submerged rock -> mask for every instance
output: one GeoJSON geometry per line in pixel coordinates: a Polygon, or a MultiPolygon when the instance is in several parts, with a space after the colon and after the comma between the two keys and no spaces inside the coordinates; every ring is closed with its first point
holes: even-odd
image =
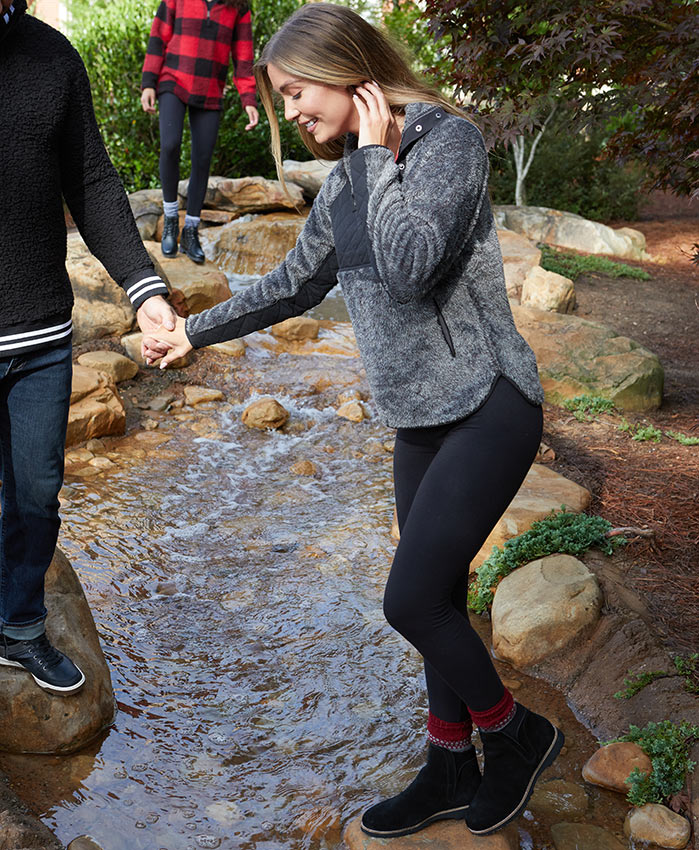
{"type": "Polygon", "coordinates": [[[509,826],[492,835],[484,836],[476,836],[469,832],[463,820],[437,822],[415,834],[391,839],[390,840],[371,837],[362,832],[360,827],[361,817],[352,820],[342,835],[346,850],[379,850],[390,846],[390,850],[453,850],[518,850],[519,842],[516,827],[509,826]]]}
{"type": "Polygon", "coordinates": [[[109,670],[102,651],[91,612],[78,578],[67,558],[58,548],[46,576],[47,634],[56,647],[68,655],[85,674],[86,683],[77,694],[64,697],[49,694],[37,685],[29,673],[16,668],[0,667],[0,715],[3,719],[0,729],[0,750],[15,753],[45,753],[62,754],[76,752],[111,723],[114,717],[115,705],[109,670]]]}
{"type": "MultiPolygon", "coordinates": [[[[587,794],[581,786],[561,779],[556,779],[544,782],[539,782],[536,786],[528,807],[537,812],[560,817],[575,818],[581,817],[586,813],[589,802],[587,794]]],[[[512,690],[512,685],[508,682],[508,688],[512,690]]]]}
{"type": "Polygon", "coordinates": [[[624,832],[634,840],[652,843],[661,847],[673,850],[682,850],[688,843],[691,831],[689,821],[685,818],[663,805],[650,803],[638,808],[632,809],[628,814],[624,824],[624,832]]]}
{"type": "Polygon", "coordinates": [[[626,850],[626,848],[616,837],[606,830],[595,825],[563,822],[552,826],[551,833],[556,850],[626,850]]]}
{"type": "Polygon", "coordinates": [[[646,754],[637,744],[630,742],[615,742],[601,748],[590,757],[582,769],[582,776],[589,783],[626,794],[630,790],[625,781],[633,770],[637,768],[646,775],[651,774],[652,766],[650,759],[646,754]]]}
{"type": "Polygon", "coordinates": [[[532,562],[516,569],[500,582],[495,593],[492,609],[493,648],[496,655],[519,669],[534,665],[562,649],[599,618],[603,598],[596,578],[581,561],[569,555],[554,554],[532,562]]]}
{"type": "Polygon", "coordinates": [[[26,805],[15,796],[5,783],[4,778],[0,778],[0,850],[64,850],[63,845],[47,827],[37,818],[30,813],[26,805]]]}

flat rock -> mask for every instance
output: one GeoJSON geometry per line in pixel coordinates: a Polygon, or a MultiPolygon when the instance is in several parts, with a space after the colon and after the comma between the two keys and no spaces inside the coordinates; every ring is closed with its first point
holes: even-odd
{"type": "Polygon", "coordinates": [[[294,341],[299,341],[309,339],[316,339],[319,333],[320,323],[318,320],[304,316],[297,316],[285,320],[270,327],[270,332],[275,336],[279,338],[294,341]]]}
{"type": "Polygon", "coordinates": [[[544,782],[539,782],[536,786],[528,806],[533,811],[548,815],[574,819],[581,818],[585,815],[589,802],[586,792],[581,786],[561,779],[555,779],[544,782]]]}
{"type": "Polygon", "coordinates": [[[421,850],[425,848],[432,850],[518,850],[519,843],[516,827],[510,826],[490,836],[476,836],[469,832],[463,821],[444,821],[435,823],[415,834],[398,838],[382,839],[369,836],[361,831],[361,817],[357,817],[349,823],[343,834],[344,846],[349,850],[376,850],[387,847],[391,850],[421,850]]]}
{"type": "Polygon", "coordinates": [[[305,195],[311,198],[316,197],[323,183],[332,170],[336,163],[332,161],[318,160],[303,161],[283,160],[283,176],[287,183],[294,183],[300,187],[305,195]]]}
{"type": "Polygon", "coordinates": [[[615,742],[601,748],[590,757],[582,769],[582,776],[589,783],[625,794],[630,790],[625,781],[635,767],[646,774],[650,774],[652,767],[650,759],[646,754],[637,744],[630,742],[615,742]]]}
{"type": "Polygon", "coordinates": [[[625,834],[634,840],[646,842],[674,850],[682,850],[689,841],[691,830],[689,821],[685,818],[663,805],[650,803],[638,808],[634,808],[628,813],[624,825],[625,834]]]}
{"type": "Polygon", "coordinates": [[[132,359],[113,351],[92,351],[80,355],[77,360],[79,364],[88,368],[104,372],[116,383],[133,378],[138,372],[138,366],[132,359]]]}
{"type": "Polygon", "coordinates": [[[189,385],[184,387],[185,404],[193,406],[203,403],[223,400],[224,394],[219,390],[203,386],[189,385]]]}
{"type": "Polygon", "coordinates": [[[534,463],[529,471],[520,489],[472,562],[471,571],[475,570],[491,553],[493,546],[502,546],[506,540],[519,535],[530,528],[533,522],[544,518],[554,511],[558,511],[563,504],[568,511],[580,512],[586,510],[592,498],[589,491],[544,465],[534,463]]]}
{"type": "Polygon", "coordinates": [[[242,422],[250,427],[264,430],[271,429],[278,429],[284,426],[289,418],[289,413],[281,404],[271,397],[263,397],[251,403],[244,411],[242,415],[242,422]]]}
{"type": "Polygon", "coordinates": [[[620,409],[643,411],[659,408],[662,400],[664,372],[657,356],[629,338],[621,336],[608,327],[573,316],[511,304],[517,328],[536,354],[541,379],[547,400],[555,404],[585,393],[609,399],[620,409]]]}
{"type": "Polygon", "coordinates": [[[569,555],[554,554],[521,566],[504,578],[497,586],[491,612],[493,648],[496,656],[507,661],[519,669],[534,665],[562,649],[599,618],[603,598],[596,578],[581,561],[569,555]]]}
{"type": "MultiPolygon", "coordinates": [[[[287,194],[279,180],[269,180],[259,176],[236,178],[228,178],[220,176],[210,176],[208,182],[204,203],[205,207],[231,211],[238,215],[275,210],[293,209],[304,204],[302,189],[294,184],[287,184],[287,194]]],[[[189,180],[179,182],[178,193],[182,199],[186,201],[189,180]]]]}
{"type": "Polygon", "coordinates": [[[627,850],[626,846],[619,841],[616,837],[606,830],[595,825],[563,822],[551,827],[551,833],[556,850],[627,850]]]}
{"type": "Polygon", "coordinates": [[[281,219],[277,215],[265,216],[260,215],[251,221],[236,221],[210,231],[209,249],[217,266],[228,273],[248,276],[263,275],[274,269],[294,246],[305,222],[305,218],[296,215],[281,219]]]}
{"type": "Polygon", "coordinates": [[[541,256],[541,251],[531,240],[512,230],[504,229],[498,229],[497,234],[503,259],[505,279],[508,295],[518,297],[521,291],[527,275],[531,269],[539,267],[541,256]]]}
{"type": "Polygon", "coordinates": [[[179,291],[186,307],[186,314],[198,313],[230,298],[231,294],[227,279],[224,273],[210,263],[199,265],[192,262],[186,255],[178,253],[175,257],[167,257],[162,254],[160,244],[156,242],[146,242],[145,246],[156,267],[156,271],[164,278],[170,289],[179,291]]]}
{"type": "Polygon", "coordinates": [[[106,373],[79,364],[74,364],[66,441],[66,446],[71,446],[89,439],[107,435],[124,434],[126,418],[124,407],[115,384],[106,373]]]}
{"type": "Polygon", "coordinates": [[[521,298],[522,305],[536,308],[542,310],[563,313],[572,313],[576,303],[575,290],[573,281],[563,276],[537,266],[530,269],[525,278],[522,289],[521,298]]]}
{"type": "Polygon", "coordinates": [[[525,236],[536,243],[543,243],[591,254],[613,255],[622,258],[636,260],[648,259],[645,249],[645,238],[641,232],[626,228],[615,230],[601,223],[588,220],[578,215],[543,207],[504,205],[494,207],[494,214],[498,227],[505,227],[525,236]]]}
{"type": "Polygon", "coordinates": [[[38,686],[29,674],[20,669],[0,667],[0,716],[4,717],[0,729],[0,750],[13,753],[46,753],[63,754],[78,751],[113,721],[115,706],[109,670],[102,651],[90,609],[77,576],[65,555],[58,548],[46,576],[47,634],[56,647],[68,655],[82,670],[86,677],[85,686],[76,694],[64,698],[51,695],[38,686]]]}

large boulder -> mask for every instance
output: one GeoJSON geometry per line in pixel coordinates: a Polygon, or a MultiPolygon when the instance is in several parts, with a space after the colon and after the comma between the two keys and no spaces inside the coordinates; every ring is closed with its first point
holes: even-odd
{"type": "Polygon", "coordinates": [[[130,330],[134,321],[134,312],[129,299],[123,289],[116,284],[98,260],[93,256],[77,232],[68,235],[66,265],[75,297],[75,302],[72,315],[74,328],[73,339],[76,344],[98,337],[124,334],[130,330]]]}
{"type": "Polygon", "coordinates": [[[598,620],[603,600],[596,578],[581,561],[569,555],[555,554],[534,561],[517,569],[502,580],[496,590],[492,607],[492,626],[493,648],[496,655],[519,669],[535,665],[568,645],[582,632],[598,620]]]}
{"type": "MultiPolygon", "coordinates": [[[[304,205],[302,189],[294,184],[288,184],[286,193],[279,181],[256,176],[237,178],[229,178],[218,176],[209,177],[204,203],[206,207],[228,210],[239,215],[276,210],[295,209],[304,205]]],[[[179,182],[178,192],[183,201],[183,207],[186,203],[189,180],[179,182]]]]}
{"type": "Polygon", "coordinates": [[[568,511],[582,512],[590,505],[591,495],[588,490],[542,464],[533,464],[515,497],[473,560],[471,566],[473,572],[491,553],[494,546],[502,547],[506,541],[527,531],[535,521],[543,519],[553,511],[558,511],[563,504],[568,511]]]}
{"type": "Polygon", "coordinates": [[[67,447],[89,439],[109,435],[124,434],[126,419],[124,406],[113,380],[104,372],[74,363],[66,443],[67,447]]]}
{"type": "Polygon", "coordinates": [[[68,655],[85,673],[86,683],[77,694],[65,697],[51,695],[37,685],[28,673],[16,668],[0,667],[0,715],[3,719],[0,729],[0,750],[13,753],[46,753],[65,754],[77,751],[112,723],[116,711],[109,670],[102,651],[90,609],[77,576],[64,554],[57,549],[46,577],[47,634],[56,647],[68,655]]]}
{"type": "Polygon", "coordinates": [[[312,198],[316,197],[323,183],[332,170],[336,163],[332,161],[318,160],[303,161],[283,160],[283,174],[286,182],[298,185],[306,196],[312,198]]]}
{"type": "Polygon", "coordinates": [[[591,221],[575,214],[542,207],[505,205],[494,207],[495,221],[499,227],[505,227],[523,235],[537,243],[543,243],[591,254],[611,255],[626,259],[641,260],[649,258],[645,251],[645,238],[643,234],[630,228],[614,229],[598,222],[591,221]]]}
{"type": "Polygon", "coordinates": [[[142,240],[154,239],[159,219],[162,215],[163,211],[162,191],[158,189],[145,189],[129,194],[129,202],[142,240]]]}
{"type": "Polygon", "coordinates": [[[564,313],[572,313],[576,303],[575,290],[573,281],[563,276],[537,266],[530,269],[526,276],[522,287],[521,298],[521,304],[543,310],[564,313]]]}
{"type": "Polygon", "coordinates": [[[541,250],[530,240],[518,233],[505,229],[499,229],[497,233],[503,259],[506,285],[508,296],[519,297],[526,277],[532,268],[539,267],[541,256],[541,250]]]}
{"type": "Polygon", "coordinates": [[[282,218],[271,216],[258,216],[253,221],[233,222],[218,229],[209,231],[212,235],[208,248],[213,254],[213,259],[217,266],[228,273],[240,275],[263,275],[275,268],[294,246],[305,222],[302,216],[293,216],[282,218]]]}
{"type": "Polygon", "coordinates": [[[163,256],[159,243],[150,241],[145,245],[157,271],[172,290],[179,290],[188,314],[200,312],[230,298],[231,294],[227,279],[224,273],[209,263],[198,265],[194,263],[183,253],[172,257],[163,256]]]}
{"type": "Polygon", "coordinates": [[[662,400],[664,372],[658,357],[628,337],[621,336],[607,326],[573,316],[512,304],[512,308],[517,329],[535,352],[546,397],[549,402],[558,403],[582,394],[596,395],[611,400],[619,408],[632,411],[645,411],[659,408],[662,400]]]}

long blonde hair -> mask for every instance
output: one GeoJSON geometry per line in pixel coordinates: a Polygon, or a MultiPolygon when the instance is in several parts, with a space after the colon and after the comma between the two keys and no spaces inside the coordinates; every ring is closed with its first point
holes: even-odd
{"type": "MultiPolygon", "coordinates": [[[[254,70],[261,100],[270,123],[272,151],[279,176],[283,182],[279,126],[274,106],[273,88],[266,68],[270,64],[291,75],[326,85],[348,87],[372,80],[379,84],[393,112],[402,113],[407,103],[426,102],[441,106],[447,111],[459,115],[464,115],[437,90],[420,79],[411,69],[408,60],[390,38],[347,7],[333,4],[312,2],[299,8],[286,21],[265,46],[254,70]]],[[[320,144],[302,127],[297,125],[303,143],[316,159],[338,160],[343,156],[345,137],[320,144]]]]}

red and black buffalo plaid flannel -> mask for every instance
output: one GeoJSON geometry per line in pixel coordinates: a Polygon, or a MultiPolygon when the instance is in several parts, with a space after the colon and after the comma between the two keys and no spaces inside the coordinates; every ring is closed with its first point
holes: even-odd
{"type": "Polygon", "coordinates": [[[161,0],[152,26],[143,68],[141,88],[155,87],[158,93],[171,92],[188,105],[208,109],[220,109],[230,57],[234,64],[234,81],[243,106],[256,106],[255,83],[252,71],[253,49],[250,10],[245,6],[226,5],[218,0],[161,0]]]}

